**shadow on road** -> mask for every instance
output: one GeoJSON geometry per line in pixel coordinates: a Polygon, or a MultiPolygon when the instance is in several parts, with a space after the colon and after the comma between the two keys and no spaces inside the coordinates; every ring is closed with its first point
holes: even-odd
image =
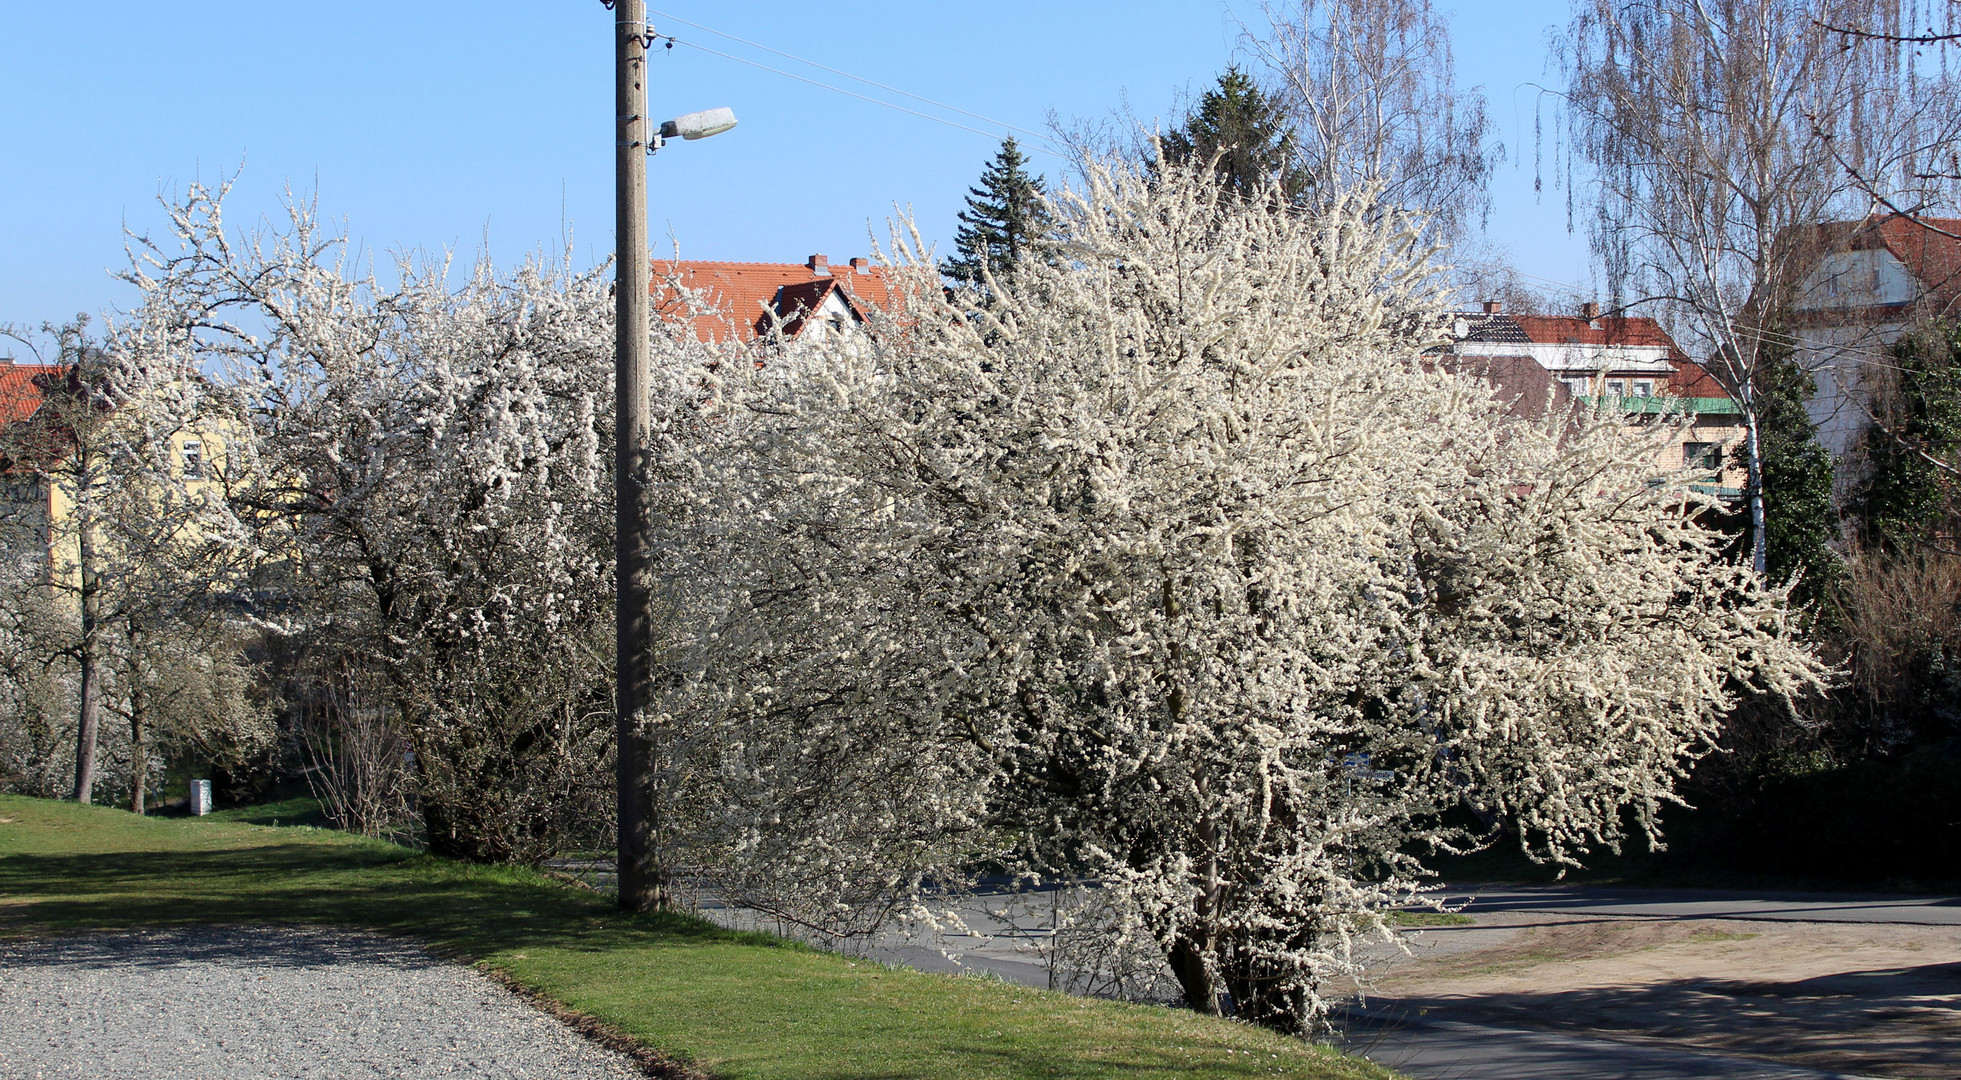
{"type": "Polygon", "coordinates": [[[1433,1017],[1492,1028],[1532,1029],[1681,1049],[1692,1048],[1833,1072],[1908,1077],[1954,1077],[1961,1072],[1961,966],[1952,963],[1843,973],[1783,983],[1696,978],[1670,980],[1639,987],[1620,986],[1521,993],[1485,993],[1470,997],[1404,997],[1350,1012],[1352,1038],[1387,1040],[1398,1025],[1418,1027],[1433,1017]]]}

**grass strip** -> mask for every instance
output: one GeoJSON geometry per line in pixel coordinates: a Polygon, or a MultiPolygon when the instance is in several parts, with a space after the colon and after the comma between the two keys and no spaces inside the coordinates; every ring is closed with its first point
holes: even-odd
{"type": "Polygon", "coordinates": [[[1395,927],[1417,929],[1431,927],[1474,925],[1476,919],[1460,913],[1425,910],[1396,910],[1388,913],[1386,922],[1395,927]]]}
{"type": "Polygon", "coordinates": [[[1078,998],[977,978],[930,974],[858,961],[676,915],[620,915],[603,898],[522,868],[474,866],[328,830],[197,819],[138,818],[123,811],[0,795],[0,937],[197,924],[339,924],[408,935],[497,971],[512,983],[713,1076],[733,1080],[884,1080],[1293,1077],[1315,1080],[1389,1080],[1394,1075],[1372,1064],[1243,1024],[1165,1008],[1078,998]]]}

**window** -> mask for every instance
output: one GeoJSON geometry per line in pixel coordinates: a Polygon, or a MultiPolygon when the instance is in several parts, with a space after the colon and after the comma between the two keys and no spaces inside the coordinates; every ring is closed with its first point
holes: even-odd
{"type": "Polygon", "coordinates": [[[1708,442],[1684,442],[1683,447],[1683,467],[1688,468],[1698,468],[1719,472],[1722,467],[1721,443],[1708,442]]]}
{"type": "Polygon", "coordinates": [[[187,440],[182,446],[183,475],[187,478],[202,478],[204,474],[201,441],[187,440]]]}
{"type": "Polygon", "coordinates": [[[1626,384],[1624,380],[1618,379],[1608,379],[1606,383],[1606,396],[1619,398],[1626,395],[1626,384]]]}
{"type": "Polygon", "coordinates": [[[1577,397],[1587,396],[1589,392],[1589,378],[1583,377],[1568,377],[1563,380],[1571,393],[1577,397]]]}
{"type": "Polygon", "coordinates": [[[1632,396],[1640,398],[1649,398],[1654,396],[1654,384],[1652,380],[1635,380],[1632,384],[1632,396]]]}

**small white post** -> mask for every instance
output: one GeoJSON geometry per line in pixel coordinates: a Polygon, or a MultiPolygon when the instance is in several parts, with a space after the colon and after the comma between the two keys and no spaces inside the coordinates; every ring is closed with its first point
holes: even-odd
{"type": "Polygon", "coordinates": [[[211,781],[207,779],[190,780],[189,799],[192,816],[204,816],[212,811],[212,794],[211,781]]]}

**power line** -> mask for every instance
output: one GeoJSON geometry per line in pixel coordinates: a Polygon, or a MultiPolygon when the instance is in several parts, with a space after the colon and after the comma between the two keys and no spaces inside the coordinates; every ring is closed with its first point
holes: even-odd
{"type": "MultiPolygon", "coordinates": [[[[759,71],[775,74],[810,84],[831,92],[866,102],[903,113],[907,116],[917,116],[922,120],[930,120],[934,123],[944,123],[949,127],[956,127],[962,131],[972,131],[977,135],[991,139],[996,136],[993,131],[983,131],[977,127],[970,127],[964,123],[957,123],[952,120],[910,108],[871,96],[871,94],[860,94],[855,90],[846,90],[841,86],[831,86],[830,82],[823,82],[802,74],[797,74],[792,71],[783,71],[778,67],[770,67],[764,63],[760,63],[725,53],[719,49],[713,49],[696,41],[687,41],[670,33],[662,33],[656,37],[664,37],[673,45],[685,45],[690,49],[695,49],[714,57],[721,57],[726,61],[734,61],[740,65],[748,65],[759,71]]],[[[1053,153],[1060,153],[1066,156],[1070,150],[1045,135],[1032,135],[1037,139],[1041,139],[1053,153]]],[[[1002,127],[1013,127],[1018,131],[1027,131],[1022,127],[1015,127],[1010,123],[1002,123],[1002,127]]],[[[910,98],[916,98],[917,94],[905,94],[910,98]]],[[[988,123],[1001,123],[994,120],[988,120],[988,123]]],[[[965,112],[965,110],[953,110],[953,112],[965,112]]],[[[879,86],[878,82],[873,82],[873,86],[879,86]]],[[[812,65],[812,67],[822,67],[822,65],[812,65]]],[[[930,100],[930,98],[920,98],[920,100],[930,100]]],[[[675,20],[675,22],[684,22],[684,20],[675,20]]],[[[951,106],[943,106],[943,108],[951,108],[951,106]]],[[[975,116],[975,114],[967,114],[967,116],[975,116]]],[[[865,80],[866,83],[872,80],[865,80]]],[[[981,121],[987,118],[980,118],[981,121]]]]}
{"type": "Polygon", "coordinates": [[[851,97],[992,139],[994,133],[975,128],[826,83],[706,47],[694,42],[663,35],[671,41],[709,54],[740,63],[851,97]]]}
{"type": "MultiPolygon", "coordinates": [[[[861,74],[854,74],[821,64],[816,61],[809,61],[792,53],[785,53],[780,49],[774,49],[756,41],[750,41],[745,37],[737,37],[724,29],[717,29],[711,25],[703,25],[696,22],[689,22],[678,16],[672,16],[666,12],[658,12],[652,8],[647,8],[647,13],[683,25],[691,25],[696,29],[701,29],[720,37],[728,37],[729,41],[733,41],[742,45],[777,55],[788,61],[795,61],[801,65],[809,65],[820,71],[827,71],[832,74],[840,74],[851,80],[879,88],[893,94],[928,104],[934,108],[942,108],[948,112],[954,112],[983,123],[991,123],[997,127],[1003,127],[1009,131],[1019,131],[1032,139],[1038,139],[1058,149],[1062,148],[1048,135],[1044,135],[1039,131],[1031,131],[1027,127],[994,119],[989,116],[980,116],[979,112],[970,112],[958,106],[950,106],[944,102],[938,102],[921,94],[915,94],[909,90],[901,90],[896,86],[889,86],[872,78],[866,78],[861,74]]],[[[814,86],[823,86],[828,90],[836,90],[841,94],[849,94],[856,98],[891,108],[899,108],[887,102],[881,102],[875,98],[866,98],[861,94],[852,94],[847,90],[838,90],[833,86],[827,86],[822,82],[817,82],[811,78],[804,78],[804,82],[809,82],[814,86]]],[[[751,65],[751,67],[763,67],[763,71],[777,71],[777,74],[788,74],[792,79],[801,77],[761,65],[751,65]]],[[[965,131],[973,131],[973,127],[967,127],[955,123],[955,127],[960,127],[965,131]]],[[[902,112],[912,112],[912,116],[927,116],[911,110],[902,110],[902,112]]],[[[705,52],[713,49],[702,49],[699,44],[693,46],[705,52]]],[[[979,131],[984,135],[993,136],[989,131],[979,131]]],[[[939,118],[932,118],[928,115],[928,120],[939,120],[939,118]]],[[[715,53],[719,57],[727,53],[715,53]]],[[[749,61],[739,61],[739,63],[749,63],[749,61]]],[[[732,61],[736,57],[727,57],[732,61]]]]}

